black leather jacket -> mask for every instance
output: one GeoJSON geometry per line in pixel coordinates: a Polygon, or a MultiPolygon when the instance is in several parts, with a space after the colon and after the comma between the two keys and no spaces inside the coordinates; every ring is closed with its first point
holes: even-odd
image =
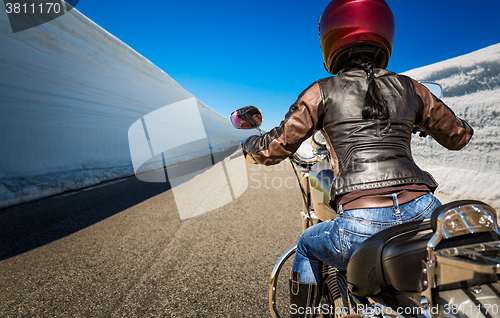
{"type": "Polygon", "coordinates": [[[352,70],[335,77],[324,78],[314,83],[303,92],[292,106],[281,124],[263,136],[251,136],[244,142],[244,149],[259,163],[268,165],[277,163],[289,156],[298,149],[301,143],[317,130],[321,129],[327,140],[335,175],[330,194],[331,200],[350,192],[405,185],[418,184],[426,185],[432,191],[438,186],[431,175],[421,170],[413,161],[410,146],[412,132],[416,126],[424,131],[449,150],[459,150],[468,143],[473,133],[472,128],[464,121],[459,118],[440,100],[433,95],[422,85],[406,76],[396,74],[379,68],[375,72],[380,89],[388,104],[390,115],[388,120],[363,120],[362,115],[363,102],[368,86],[368,76],[363,70],[352,70]]]}

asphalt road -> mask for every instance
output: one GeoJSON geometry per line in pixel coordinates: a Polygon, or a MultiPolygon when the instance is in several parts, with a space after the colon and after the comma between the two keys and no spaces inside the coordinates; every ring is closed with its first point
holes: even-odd
{"type": "Polygon", "coordinates": [[[284,251],[296,243],[301,231],[299,212],[301,208],[300,193],[288,162],[272,168],[247,165],[249,186],[245,193],[231,203],[211,212],[181,221],[177,211],[172,191],[164,184],[145,183],[131,177],[89,189],[0,210],[0,317],[268,317],[268,290],[269,276],[275,263],[284,251]]]}

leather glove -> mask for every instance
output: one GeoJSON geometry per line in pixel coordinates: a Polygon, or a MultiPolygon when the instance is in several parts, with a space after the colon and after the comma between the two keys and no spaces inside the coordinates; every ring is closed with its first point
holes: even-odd
{"type": "Polygon", "coordinates": [[[418,132],[420,137],[426,138],[425,137],[429,135],[424,131],[426,130],[422,130],[422,128],[415,126],[414,127],[412,133],[415,134],[418,132]]]}
{"type": "Polygon", "coordinates": [[[253,164],[257,164],[257,163],[253,157],[252,156],[252,155],[247,152],[246,149],[243,149],[243,151],[245,158],[248,162],[253,164]]]}

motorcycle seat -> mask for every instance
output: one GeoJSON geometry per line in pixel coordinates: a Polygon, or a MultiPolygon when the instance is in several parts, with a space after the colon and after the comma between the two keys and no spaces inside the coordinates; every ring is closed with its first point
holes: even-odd
{"type": "Polygon", "coordinates": [[[402,291],[419,292],[423,290],[421,280],[421,261],[427,258],[427,243],[433,234],[429,220],[404,223],[388,228],[372,236],[360,244],[349,261],[347,269],[347,279],[351,286],[351,291],[354,295],[362,297],[375,295],[390,286],[402,291]]]}
{"type": "MultiPolygon", "coordinates": [[[[424,220],[400,224],[377,233],[360,244],[353,254],[347,266],[347,280],[351,285],[351,292],[357,296],[364,297],[376,295],[385,289],[391,288],[406,292],[419,293],[424,290],[422,275],[422,261],[427,261],[427,244],[434,233],[432,229],[430,220],[424,220]]],[[[473,244],[480,242],[498,241],[499,237],[494,231],[464,235],[442,241],[436,249],[448,248],[454,246],[473,244]]],[[[435,209],[439,212],[447,207],[446,205],[435,209]]]]}

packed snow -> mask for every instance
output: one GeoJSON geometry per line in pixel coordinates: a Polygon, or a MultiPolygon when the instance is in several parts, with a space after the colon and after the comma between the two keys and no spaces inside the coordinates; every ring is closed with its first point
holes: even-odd
{"type": "MultiPolygon", "coordinates": [[[[163,71],[122,42],[75,10],[45,24],[22,32],[12,33],[6,12],[0,9],[0,113],[0,144],[2,151],[0,158],[0,208],[56,194],[97,184],[101,182],[134,174],[128,137],[128,129],[141,118],[168,105],[194,98],[163,71]]],[[[413,138],[412,145],[414,158],[422,168],[432,173],[440,185],[437,191],[456,197],[484,200],[496,207],[500,207],[500,132],[500,43],[466,55],[406,72],[410,76],[418,80],[436,81],[444,87],[443,101],[474,128],[475,134],[470,144],[459,152],[446,150],[430,138],[413,138]]],[[[228,120],[196,100],[207,136],[233,135],[242,140],[251,132],[233,130],[228,120]]],[[[189,160],[203,153],[199,148],[188,152],[174,153],[164,160],[171,163],[189,160]]],[[[216,143],[220,150],[224,149],[224,142],[216,143]]],[[[172,118],[172,125],[179,118],[172,118]]]]}
{"type": "Polygon", "coordinates": [[[412,141],[412,152],[416,162],[422,168],[432,174],[440,185],[436,191],[449,195],[454,199],[472,199],[483,200],[496,208],[500,208],[500,43],[468,54],[409,71],[404,74],[418,80],[435,81],[443,86],[444,95],[442,99],[444,103],[452,109],[456,115],[468,122],[474,128],[474,136],[466,147],[459,151],[448,151],[429,137],[425,138],[414,137],[412,141]]]}
{"type": "MultiPolygon", "coordinates": [[[[56,194],[97,184],[101,182],[134,174],[128,140],[128,130],[135,121],[158,109],[193,97],[168,75],[139,54],[74,9],[51,22],[17,33],[12,33],[6,11],[0,10],[0,150],[0,208],[56,194]]],[[[232,135],[243,141],[250,131],[238,131],[232,128],[228,119],[221,116],[196,99],[206,135],[232,135]]],[[[195,157],[199,149],[192,149],[176,157],[167,159],[181,161],[195,157]]],[[[169,124],[177,123],[180,118],[171,118],[169,124]]],[[[169,135],[171,141],[180,136],[169,135]]]]}

